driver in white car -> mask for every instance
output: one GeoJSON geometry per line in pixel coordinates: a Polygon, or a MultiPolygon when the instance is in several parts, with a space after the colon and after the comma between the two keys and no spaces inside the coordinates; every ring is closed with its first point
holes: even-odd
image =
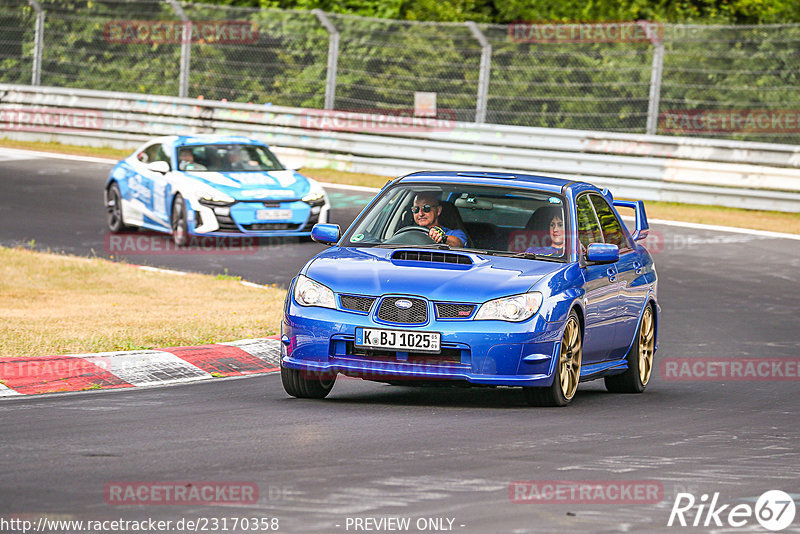
{"type": "Polygon", "coordinates": [[[452,247],[464,247],[467,241],[467,236],[463,231],[456,229],[450,229],[440,226],[438,221],[442,211],[442,207],[438,195],[432,192],[419,192],[414,199],[414,204],[411,209],[415,223],[429,230],[428,236],[436,243],[444,243],[452,247]]]}

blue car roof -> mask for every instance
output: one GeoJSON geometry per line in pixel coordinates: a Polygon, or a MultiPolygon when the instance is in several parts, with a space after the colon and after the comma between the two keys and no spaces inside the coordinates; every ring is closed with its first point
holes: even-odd
{"type": "Polygon", "coordinates": [[[184,145],[196,145],[219,144],[245,144],[266,146],[264,143],[247,137],[241,136],[202,135],[195,136],[178,136],[174,137],[174,142],[175,146],[184,145]]]}
{"type": "Polygon", "coordinates": [[[499,185],[505,183],[524,187],[526,186],[556,193],[561,193],[564,186],[577,182],[573,180],[520,173],[514,173],[474,171],[422,171],[403,176],[399,181],[405,183],[411,182],[474,183],[489,185],[499,185]]]}

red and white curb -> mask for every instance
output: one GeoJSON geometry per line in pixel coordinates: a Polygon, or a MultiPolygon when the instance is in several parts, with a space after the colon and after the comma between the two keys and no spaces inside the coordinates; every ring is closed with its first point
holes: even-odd
{"type": "Polygon", "coordinates": [[[280,341],[273,338],[261,338],[199,346],[167,348],[154,350],[97,353],[77,355],[24,358],[0,357],[0,397],[61,392],[163,385],[225,377],[272,373],[280,370],[280,341]]]}

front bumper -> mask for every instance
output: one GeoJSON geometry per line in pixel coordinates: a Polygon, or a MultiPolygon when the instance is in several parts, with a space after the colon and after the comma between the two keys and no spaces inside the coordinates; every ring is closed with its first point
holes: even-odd
{"type": "Polygon", "coordinates": [[[310,204],[300,201],[283,202],[272,208],[291,211],[291,217],[283,220],[262,221],[258,219],[257,212],[264,207],[262,203],[250,202],[238,202],[230,206],[210,206],[196,202],[192,203],[188,224],[188,230],[191,235],[202,236],[222,237],[234,235],[244,235],[258,237],[310,236],[311,230],[316,223],[327,223],[330,206],[326,199],[323,203],[310,204]]]}
{"type": "Polygon", "coordinates": [[[376,320],[373,315],[316,307],[303,307],[296,304],[290,293],[282,327],[282,366],[321,375],[336,373],[378,381],[399,381],[403,380],[436,381],[446,380],[463,381],[477,385],[504,386],[550,386],[552,382],[557,352],[564,322],[548,322],[538,314],[523,323],[463,319],[442,320],[429,313],[429,321],[422,325],[388,326],[376,320]],[[387,328],[441,333],[441,353],[436,354],[375,350],[359,350],[354,345],[356,327],[387,328]]]}

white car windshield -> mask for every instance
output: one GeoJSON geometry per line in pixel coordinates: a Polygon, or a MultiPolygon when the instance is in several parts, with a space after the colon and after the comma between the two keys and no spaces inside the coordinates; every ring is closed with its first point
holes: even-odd
{"type": "Polygon", "coordinates": [[[205,145],[187,145],[178,147],[177,151],[178,157],[178,169],[189,171],[231,172],[265,171],[282,170],[286,169],[267,148],[259,145],[237,144],[209,144],[205,145]]]}

